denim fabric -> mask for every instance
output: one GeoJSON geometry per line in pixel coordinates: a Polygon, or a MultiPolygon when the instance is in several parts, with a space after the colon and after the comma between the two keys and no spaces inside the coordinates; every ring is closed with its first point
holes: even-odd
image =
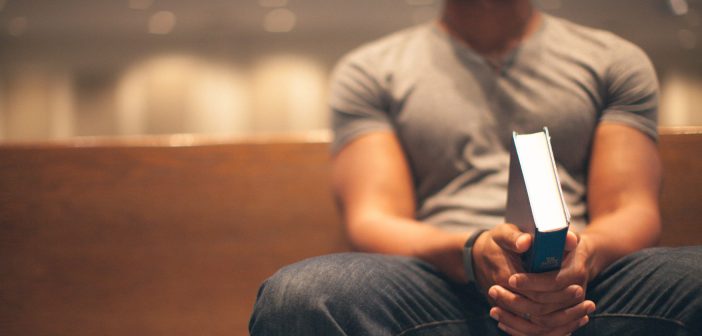
{"type": "MultiPolygon", "coordinates": [[[[463,285],[453,283],[427,263],[414,258],[360,253],[345,253],[312,258],[283,268],[261,285],[249,327],[252,335],[500,335],[495,322],[488,315],[489,305],[473,284],[463,285]]],[[[591,316],[591,322],[573,335],[702,335],[702,247],[656,248],[644,250],[621,259],[611,266],[590,283],[587,297],[597,303],[597,309],[591,316]]]]}

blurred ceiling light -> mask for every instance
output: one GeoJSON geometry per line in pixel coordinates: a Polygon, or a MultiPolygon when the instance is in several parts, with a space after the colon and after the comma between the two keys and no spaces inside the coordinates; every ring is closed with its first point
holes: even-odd
{"type": "Polygon", "coordinates": [[[24,17],[17,17],[10,20],[8,26],[8,33],[13,36],[18,37],[24,34],[28,28],[29,24],[28,18],[24,17]]]}
{"type": "Polygon", "coordinates": [[[262,7],[283,7],[287,5],[288,1],[289,0],[259,0],[259,5],[262,7]]]}
{"type": "Polygon", "coordinates": [[[408,5],[413,6],[427,6],[432,5],[437,1],[433,0],[405,0],[408,5]]]}
{"type": "Polygon", "coordinates": [[[681,46],[685,49],[687,50],[691,50],[695,48],[696,46],[697,39],[695,34],[691,31],[687,29],[682,29],[680,30],[679,30],[677,35],[681,46]]]}
{"type": "Polygon", "coordinates": [[[171,33],[175,26],[176,22],[176,18],[175,14],[169,11],[159,11],[151,16],[148,23],[148,29],[149,33],[163,35],[171,33]]]}
{"type": "Polygon", "coordinates": [[[537,5],[541,8],[547,10],[556,10],[561,8],[562,6],[562,1],[560,0],[537,0],[537,5]]]}
{"type": "Polygon", "coordinates": [[[676,15],[681,16],[687,14],[689,10],[689,6],[687,0],[668,0],[667,2],[670,9],[673,14],[676,15]]]}
{"type": "Polygon", "coordinates": [[[128,5],[130,9],[139,10],[144,10],[148,9],[153,5],[154,1],[155,0],[129,0],[129,4],[128,5]]]}
{"type": "Polygon", "coordinates": [[[295,27],[296,21],[296,15],[291,11],[287,9],[282,8],[278,8],[271,11],[264,17],[263,26],[266,32],[270,32],[277,33],[290,32],[295,27]]]}

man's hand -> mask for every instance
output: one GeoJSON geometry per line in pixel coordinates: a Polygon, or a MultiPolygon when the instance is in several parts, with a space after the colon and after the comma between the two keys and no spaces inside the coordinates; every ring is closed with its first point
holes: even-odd
{"type": "Polygon", "coordinates": [[[523,273],[520,255],[528,250],[531,244],[532,238],[530,235],[522,232],[514,225],[504,223],[496,226],[480,235],[476,241],[473,250],[474,269],[477,283],[480,288],[485,292],[487,289],[496,284],[504,287],[508,287],[508,282],[511,276],[518,273],[523,273]]]}
{"type": "MultiPolygon", "coordinates": [[[[498,283],[489,288],[488,293],[495,305],[491,310],[491,316],[499,321],[498,327],[513,335],[566,335],[588,322],[587,314],[591,313],[595,308],[593,301],[584,301],[588,273],[586,268],[588,257],[586,244],[578,244],[578,238],[572,231],[566,238],[566,253],[561,270],[552,272],[539,274],[532,274],[520,272],[509,276],[506,285],[498,283]]],[[[523,247],[518,242],[516,246],[523,247]]],[[[517,237],[517,242],[522,238],[517,237]]]]}

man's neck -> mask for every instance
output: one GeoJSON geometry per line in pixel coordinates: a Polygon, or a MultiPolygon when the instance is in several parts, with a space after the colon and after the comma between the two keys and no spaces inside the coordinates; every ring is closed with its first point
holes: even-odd
{"type": "Polygon", "coordinates": [[[537,11],[533,9],[530,0],[446,0],[441,19],[442,26],[452,35],[464,42],[481,55],[490,58],[500,58],[519,45],[519,43],[536,31],[541,21],[541,17],[537,11]]]}

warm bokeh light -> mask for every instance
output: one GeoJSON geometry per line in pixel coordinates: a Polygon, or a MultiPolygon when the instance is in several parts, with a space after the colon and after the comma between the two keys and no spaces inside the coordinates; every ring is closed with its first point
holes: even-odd
{"type": "Polygon", "coordinates": [[[154,58],[132,67],[119,82],[118,89],[118,122],[121,134],[162,133],[208,133],[225,134],[244,133],[249,127],[249,104],[245,78],[231,66],[209,63],[192,56],[180,55],[166,55],[154,58]]]}
{"type": "Polygon", "coordinates": [[[240,134],[249,133],[251,128],[251,116],[253,112],[250,106],[250,89],[246,76],[232,66],[224,64],[202,64],[196,73],[192,75],[188,99],[188,111],[186,115],[185,124],[188,132],[219,134],[240,134]]]}
{"type": "Polygon", "coordinates": [[[281,33],[288,32],[292,31],[295,26],[297,18],[295,14],[291,11],[287,9],[283,8],[278,8],[273,10],[272,10],[264,16],[263,26],[265,31],[275,33],[281,33]]]}
{"type": "Polygon", "coordinates": [[[176,18],[175,14],[169,11],[159,11],[151,16],[148,23],[148,29],[149,33],[154,34],[167,34],[171,33],[174,28],[176,24],[176,18]]]}
{"type": "Polygon", "coordinates": [[[6,88],[0,87],[0,103],[5,109],[1,109],[0,125],[2,129],[0,136],[16,139],[27,140],[47,138],[63,138],[73,135],[73,115],[74,109],[73,94],[70,75],[65,72],[53,71],[40,67],[24,67],[13,73],[6,73],[3,82],[8,84],[6,88]]]}
{"type": "Polygon", "coordinates": [[[313,130],[326,128],[327,120],[324,100],[327,80],[324,69],[309,58],[292,55],[280,55],[268,57],[255,64],[249,72],[242,72],[230,64],[214,62],[187,55],[162,55],[133,66],[119,81],[117,89],[117,118],[120,134],[163,133],[173,132],[179,133],[244,134],[252,131],[275,132],[313,130]]]}
{"type": "Polygon", "coordinates": [[[662,86],[660,110],[666,112],[660,114],[660,122],[665,125],[677,126],[694,125],[702,125],[702,114],[699,109],[702,104],[702,79],[677,72],[674,72],[662,79],[662,86]]]}
{"type": "Polygon", "coordinates": [[[324,102],[326,79],[323,69],[312,61],[303,57],[292,55],[277,55],[268,57],[260,61],[254,68],[252,78],[255,109],[254,124],[255,129],[279,131],[291,130],[296,131],[325,128],[327,124],[326,110],[324,102]]]}
{"type": "MultiPolygon", "coordinates": [[[[328,80],[334,65],[343,55],[364,43],[410,26],[435,20],[444,0],[407,0],[301,1],[279,0],[230,1],[212,0],[188,1],[125,0],[115,1],[0,1],[0,141],[46,139],[76,136],[184,133],[231,135],[328,129],[329,119],[326,103],[328,80]]],[[[688,0],[622,1],[594,0],[587,1],[533,0],[534,4],[549,14],[615,33],[637,44],[651,57],[661,82],[660,125],[702,125],[701,101],[695,97],[702,97],[702,31],[701,2],[688,0]]]]}
{"type": "Polygon", "coordinates": [[[689,11],[689,6],[687,2],[687,0],[667,0],[668,4],[673,14],[681,16],[687,14],[689,11]]]}

